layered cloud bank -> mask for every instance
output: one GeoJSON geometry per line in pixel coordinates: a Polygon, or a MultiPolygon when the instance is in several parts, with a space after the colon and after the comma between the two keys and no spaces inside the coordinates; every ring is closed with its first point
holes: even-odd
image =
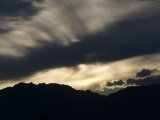
{"type": "Polygon", "coordinates": [[[160,71],[158,66],[157,68],[153,69],[142,69],[139,73],[138,71],[134,77],[132,77],[124,79],[117,80],[113,80],[105,82],[100,86],[99,87],[98,89],[101,89],[101,93],[100,91],[96,91],[102,94],[106,94],[107,95],[109,94],[117,91],[130,86],[145,86],[149,85],[160,84],[160,71]]]}
{"type": "MultiPolygon", "coordinates": [[[[158,2],[150,1],[142,1],[134,0],[130,1],[126,0],[119,1],[115,0],[82,0],[80,1],[74,0],[13,0],[0,1],[0,75],[0,79],[2,82],[9,81],[17,81],[27,79],[34,80],[39,76],[47,75],[52,71],[65,72],[69,76],[71,72],[73,76],[79,74],[79,71],[83,70],[85,71],[83,79],[84,84],[90,83],[94,84],[95,82],[102,81],[102,79],[95,78],[86,83],[84,80],[88,74],[91,74],[103,76],[103,79],[110,79],[110,77],[100,74],[102,66],[106,66],[103,68],[108,70],[107,65],[111,66],[115,61],[120,62],[124,59],[129,59],[140,56],[142,60],[138,63],[149,61],[148,63],[152,64],[159,59],[160,45],[160,23],[159,25],[160,17],[160,10],[158,2]],[[85,72],[94,67],[95,71],[85,72]],[[154,59],[149,58],[154,56],[154,59]]],[[[49,81],[62,83],[73,84],[72,78],[68,77],[72,82],[64,82],[64,79],[60,78],[54,79],[55,72],[53,72],[54,74],[49,81]]],[[[75,84],[79,83],[82,84],[81,82],[75,78],[75,84]]],[[[132,68],[132,66],[128,66],[128,70],[132,68]]],[[[112,69],[114,74],[115,69],[112,69]]],[[[123,64],[127,65],[129,64],[125,63],[123,64]]]]}
{"type": "Polygon", "coordinates": [[[137,76],[133,78],[127,78],[129,79],[122,81],[124,80],[112,81],[113,82],[108,81],[106,85],[106,86],[110,87],[117,86],[125,86],[123,85],[127,86],[134,85],[132,86],[137,85],[135,86],[139,85],[137,86],[142,85],[149,85],[156,84],[160,84],[160,71],[157,69],[149,70],[151,69],[143,69],[135,75],[137,76]]]}

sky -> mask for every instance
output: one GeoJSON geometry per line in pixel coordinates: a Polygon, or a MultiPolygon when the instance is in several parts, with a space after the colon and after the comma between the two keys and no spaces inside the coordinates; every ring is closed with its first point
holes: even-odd
{"type": "MultiPolygon", "coordinates": [[[[127,83],[128,79],[132,77],[137,80],[147,79],[145,75],[142,79],[135,78],[136,73],[143,69],[147,69],[151,71],[155,69],[159,70],[160,60],[160,3],[158,0],[7,0],[3,1],[0,1],[0,89],[13,85],[19,82],[48,83],[57,83],[69,85],[76,89],[89,89],[100,93],[107,94],[132,84],[127,83]],[[117,82],[124,85],[120,87],[115,87],[114,83],[117,84],[117,82]]],[[[155,76],[155,74],[151,74],[150,77],[155,76]]],[[[141,85],[143,84],[138,84],[134,83],[134,85],[141,85]]]]}

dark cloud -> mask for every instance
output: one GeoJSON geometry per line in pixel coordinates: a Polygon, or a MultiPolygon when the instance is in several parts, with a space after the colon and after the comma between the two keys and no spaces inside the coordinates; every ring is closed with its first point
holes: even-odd
{"type": "Polygon", "coordinates": [[[139,0],[142,1],[147,1],[154,2],[152,1],[156,2],[160,2],[160,0],[139,0]]]}
{"type": "MultiPolygon", "coordinates": [[[[115,81],[107,81],[102,88],[100,87],[102,89],[98,89],[98,91],[95,91],[101,94],[107,95],[118,91],[125,88],[125,87],[136,86],[145,86],[149,85],[160,84],[160,70],[159,72],[158,68],[156,69],[143,69],[139,72],[138,72],[135,74],[140,73],[144,75],[142,78],[142,76],[140,77],[134,76],[136,77],[125,79],[127,80],[120,80],[122,79],[115,81]],[[147,73],[147,75],[142,72],[145,71],[149,71],[152,73],[148,75],[147,73]]],[[[97,88],[99,88],[98,86],[97,88]]]]}
{"type": "Polygon", "coordinates": [[[120,80],[111,82],[109,80],[106,84],[106,87],[114,87],[119,86],[123,87],[124,85],[127,86],[135,85],[138,86],[150,85],[155,84],[160,84],[160,71],[157,69],[152,69],[154,70],[148,69],[143,69],[139,72],[137,72],[136,76],[133,78],[129,78],[126,80],[122,80],[124,81],[120,80]],[[138,74],[138,78],[137,76],[138,74]]]}
{"type": "Polygon", "coordinates": [[[152,69],[154,70],[148,69],[142,69],[139,73],[138,71],[135,78],[130,78],[126,80],[126,85],[149,85],[156,84],[160,84],[160,73],[158,69],[152,69]]]}
{"type": "Polygon", "coordinates": [[[145,77],[151,75],[155,70],[146,69],[142,69],[141,71],[136,74],[136,77],[145,77]]]}
{"type": "Polygon", "coordinates": [[[9,22],[19,22],[24,20],[28,20],[29,19],[40,11],[43,8],[38,7],[34,5],[34,2],[40,3],[44,1],[45,0],[1,0],[0,3],[0,26],[1,24],[0,29],[0,34],[7,33],[15,29],[12,28],[11,30],[10,27],[6,25],[9,22]]]}
{"type": "MultiPolygon", "coordinates": [[[[57,67],[67,66],[72,67],[82,63],[85,64],[90,64],[96,62],[109,62],[137,56],[143,55],[160,52],[160,46],[159,48],[160,43],[159,39],[160,39],[160,9],[156,8],[157,9],[149,12],[142,16],[138,15],[133,17],[127,17],[129,18],[124,20],[116,23],[111,28],[93,35],[82,37],[80,42],[73,43],[68,46],[65,46],[57,44],[53,44],[43,43],[44,47],[38,48],[28,48],[28,53],[25,57],[19,58],[12,58],[8,57],[0,56],[0,79],[15,79],[27,76],[39,71],[57,67]]],[[[28,13],[20,9],[25,7],[26,9],[31,7],[32,8],[31,1],[28,1],[26,6],[25,3],[19,0],[23,7],[16,7],[13,9],[13,14],[22,16],[26,16],[33,15],[38,10],[34,9],[29,10],[28,13]]],[[[11,14],[12,11],[6,10],[6,12],[0,14],[11,14]]],[[[17,5],[17,2],[13,3],[13,5],[17,5]]],[[[4,7],[0,8],[4,11],[5,9],[4,7]]],[[[9,4],[7,1],[5,4],[9,4]]]]}
{"type": "Polygon", "coordinates": [[[124,81],[120,80],[116,81],[110,82],[108,81],[106,84],[106,86],[110,87],[115,86],[122,86],[124,83],[124,81]]]}
{"type": "Polygon", "coordinates": [[[3,27],[5,28],[0,28],[0,34],[7,33],[13,29],[9,27],[3,27]]]}
{"type": "Polygon", "coordinates": [[[12,17],[13,17],[16,18],[14,17],[28,18],[31,16],[32,16],[38,12],[38,8],[34,6],[33,2],[41,2],[44,0],[7,0],[3,1],[0,1],[0,17],[6,17],[6,19],[12,17]]]}
{"type": "Polygon", "coordinates": [[[131,78],[127,80],[126,79],[126,84],[129,85],[139,85],[137,86],[141,85],[140,86],[146,85],[159,84],[160,84],[160,75],[155,75],[157,76],[150,76],[145,78],[139,79],[131,79],[131,78]]]}

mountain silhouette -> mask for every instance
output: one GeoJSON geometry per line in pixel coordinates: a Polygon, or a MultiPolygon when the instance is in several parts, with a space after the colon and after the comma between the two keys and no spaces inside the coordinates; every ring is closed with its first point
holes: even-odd
{"type": "Polygon", "coordinates": [[[5,120],[112,120],[123,119],[127,120],[148,119],[153,119],[157,117],[159,118],[160,110],[160,85],[156,85],[136,87],[130,87],[122,90],[116,93],[106,96],[98,94],[88,90],[86,91],[80,90],[76,90],[67,85],[51,84],[42,84],[36,85],[32,83],[19,83],[17,85],[0,90],[0,119],[5,120]]]}

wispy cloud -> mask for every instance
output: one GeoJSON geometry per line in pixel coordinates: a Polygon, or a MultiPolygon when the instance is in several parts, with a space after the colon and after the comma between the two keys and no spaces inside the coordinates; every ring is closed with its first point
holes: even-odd
{"type": "MultiPolygon", "coordinates": [[[[109,65],[109,61],[112,63],[116,61],[119,62],[123,59],[127,59],[138,56],[142,56],[141,58],[143,62],[146,62],[144,55],[153,54],[160,52],[159,44],[160,44],[159,40],[160,16],[159,17],[160,9],[156,2],[151,3],[138,1],[132,1],[124,0],[120,1],[114,0],[83,0],[79,1],[75,0],[19,0],[14,0],[13,4],[8,4],[12,1],[8,0],[7,2],[1,2],[5,7],[0,8],[5,12],[0,13],[0,25],[1,23],[0,32],[0,80],[3,81],[12,79],[12,81],[27,78],[34,81],[41,76],[42,78],[53,72],[56,76],[57,71],[64,75],[64,73],[69,76],[68,79],[72,82],[65,82],[66,78],[57,77],[57,81],[52,82],[59,82],[62,80],[65,84],[76,85],[78,81],[82,85],[92,85],[107,78],[111,79],[121,71],[114,65],[109,65]],[[44,76],[43,71],[48,71],[44,76]],[[107,68],[108,74],[104,72],[107,68]],[[11,12],[9,9],[13,8],[11,12]],[[74,79],[76,79],[74,83],[74,79]]],[[[135,67],[127,67],[128,63],[122,63],[125,67],[124,72],[135,67]]],[[[152,64],[154,59],[149,59],[152,64]]],[[[160,59],[159,58],[156,54],[156,59],[160,59]]],[[[48,77],[46,81],[50,81],[48,77]]],[[[137,62],[140,64],[141,60],[137,62]]]]}
{"type": "Polygon", "coordinates": [[[60,1],[55,0],[49,1],[51,0],[46,0],[38,4],[36,1],[32,0],[33,1],[27,0],[29,1],[21,0],[15,0],[10,5],[11,1],[9,0],[5,2],[1,2],[1,15],[0,13],[2,27],[1,29],[1,33],[8,33],[6,34],[0,35],[1,50],[0,54],[18,56],[25,55],[27,51],[25,47],[36,47],[40,45],[44,46],[44,42],[49,44],[52,43],[56,43],[60,44],[67,45],[71,42],[79,41],[83,37],[89,34],[93,34],[98,30],[102,30],[107,27],[112,25],[113,23],[122,19],[126,16],[132,13],[135,13],[145,8],[145,4],[134,2],[121,1],[99,0],[101,1],[93,0],[95,1],[89,0],[76,1],[74,0],[58,0],[60,1]],[[32,18],[30,20],[26,21],[23,20],[28,18],[32,18]],[[44,8],[39,12],[39,8],[40,8],[44,8]],[[9,28],[13,28],[16,30],[11,29],[9,28]]]}

